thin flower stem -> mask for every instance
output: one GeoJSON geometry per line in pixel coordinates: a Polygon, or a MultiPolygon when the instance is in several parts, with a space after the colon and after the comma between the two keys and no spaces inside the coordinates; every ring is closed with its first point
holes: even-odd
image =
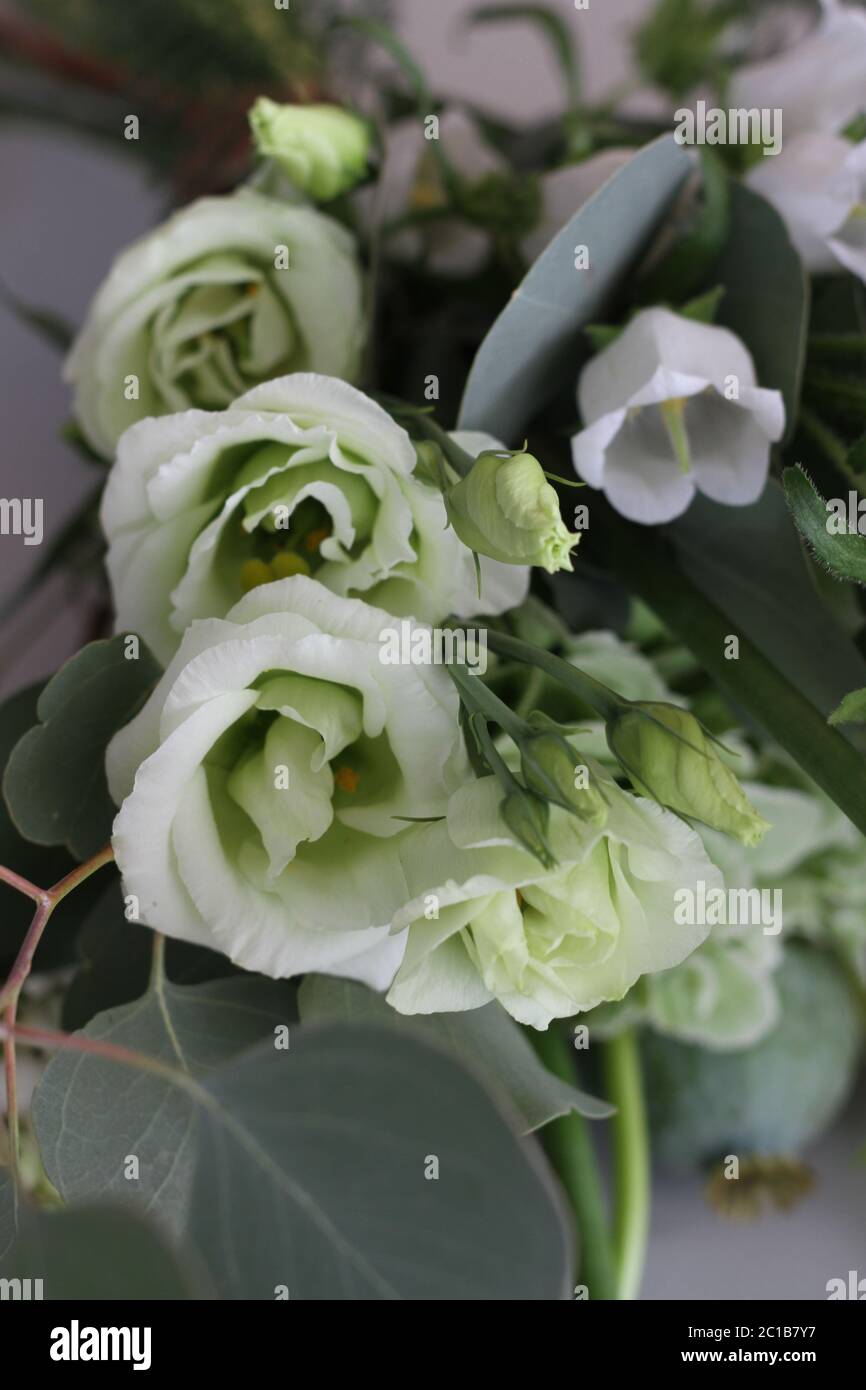
{"type": "MultiPolygon", "coordinates": [[[[589,1123],[582,1115],[572,1112],[554,1120],[545,1127],[542,1137],[544,1146],[561,1182],[573,1211],[577,1228],[579,1251],[579,1277],[593,1300],[612,1300],[616,1298],[616,1281],[611,1240],[606,1211],[605,1199],[589,1123]]],[[[548,1071],[572,1085],[575,1079],[572,1055],[565,1038],[553,1025],[545,1032],[530,1030],[533,1044],[548,1071]]]]}
{"type": "Polygon", "coordinates": [[[0,1037],[5,1044],[18,1042],[39,1049],[68,1049],[75,1052],[102,1057],[106,1060],[129,1066],[158,1075],[176,1085],[190,1089],[190,1080],[185,1074],[169,1064],[151,1056],[120,1045],[87,1038],[79,1034],[69,1034],[62,1031],[10,1024],[5,1020],[0,1026],[0,1037]]]}
{"type": "Polygon", "coordinates": [[[525,686],[516,705],[515,712],[520,718],[525,718],[538,704],[542,694],[544,685],[544,674],[539,668],[535,667],[530,669],[525,686]]]}
{"type": "Polygon", "coordinates": [[[448,669],[464,703],[471,712],[480,712],[488,719],[498,724],[508,736],[518,742],[528,733],[526,723],[520,718],[477,676],[471,675],[465,667],[453,664],[448,669]]]}
{"type": "Polygon", "coordinates": [[[568,689],[605,719],[627,703],[612,690],[561,658],[505,633],[488,628],[487,639],[488,647],[495,652],[538,668],[568,689]]]}
{"type": "Polygon", "coordinates": [[[650,1159],[645,1106],[636,1033],[629,1028],[604,1044],[604,1068],[608,1089],[608,1098],[617,1109],[612,1121],[614,1147],[615,1211],[614,1247],[616,1268],[616,1298],[630,1302],[639,1296],[648,1239],[650,1211],[650,1159]]]}
{"type": "Polygon", "coordinates": [[[16,1052],[14,1033],[16,1023],[17,997],[8,1004],[5,1014],[4,1025],[7,1032],[4,1042],[4,1063],[6,1094],[6,1108],[9,1156],[9,1164],[15,1191],[18,1191],[20,1184],[20,1134],[17,1093],[16,1052]]]}
{"type": "MultiPolygon", "coordinates": [[[[0,1009],[4,1009],[11,999],[16,998],[30,971],[35,953],[54,908],[71,892],[100,868],[114,859],[114,851],[109,845],[70,872],[49,889],[30,891],[35,887],[22,879],[19,891],[36,898],[37,906],[32,920],[6,983],[0,993],[0,1009]]],[[[3,870],[4,881],[10,882],[9,870],[3,870]]]]}
{"type": "Polygon", "coordinates": [[[809,355],[834,360],[855,357],[866,357],[866,335],[854,333],[822,333],[809,335],[808,344],[809,355]]]}
{"type": "Polygon", "coordinates": [[[47,896],[46,890],[42,889],[6,867],[0,865],[0,881],[26,896],[38,902],[42,902],[47,896]]]}
{"type": "Polygon", "coordinates": [[[9,1140],[11,1169],[17,1190],[20,1170],[19,1155],[19,1121],[17,1104],[16,1037],[23,1037],[26,1031],[16,1028],[17,1006],[21,990],[29,975],[35,954],[47,924],[56,906],[71,892],[100,868],[114,859],[113,849],[109,844],[90,859],[77,866],[49,889],[41,889],[13,871],[0,866],[0,880],[36,902],[35,912],[5,984],[0,992],[0,1011],[3,1015],[2,1031],[7,1100],[7,1125],[9,1140]]]}

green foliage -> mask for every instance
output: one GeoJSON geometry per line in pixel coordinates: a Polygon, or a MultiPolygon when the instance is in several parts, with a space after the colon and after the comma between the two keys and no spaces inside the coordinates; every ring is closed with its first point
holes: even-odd
{"type": "Polygon", "coordinates": [[[121,1301],[183,1300],[210,1296],[208,1286],[193,1260],[172,1250],[155,1227],[137,1214],[105,1205],[92,1204],[64,1211],[23,1211],[17,1240],[4,1261],[0,1261],[0,1277],[43,1281],[43,1297],[56,1301],[106,1300],[121,1301]]]}
{"type": "Polygon", "coordinates": [[[726,1154],[736,1154],[743,1161],[754,1155],[794,1156],[830,1123],[850,1092],[861,1047],[862,1030],[852,990],[836,961],[811,947],[799,944],[788,947],[776,976],[782,1003],[782,1015],[776,1027],[757,1045],[734,1052],[716,1053],[647,1032],[643,1045],[653,1143],[662,1164],[679,1169],[701,1165],[726,1154]]]}
{"type": "Polygon", "coordinates": [[[724,70],[721,40],[732,21],[748,13],[756,0],[657,0],[655,7],[635,34],[635,53],[642,72],[649,81],[681,98],[702,81],[721,78],[724,70]]]}
{"type": "Polygon", "coordinates": [[[483,429],[515,444],[531,416],[577,373],[580,331],[611,305],[625,272],[633,264],[688,173],[692,162],[690,154],[666,135],[642,149],[579,209],[537,260],[498,317],[477,352],[469,374],[460,411],[459,426],[464,429],[483,429]],[[591,272],[575,268],[575,247],[589,247],[591,272]]]}
{"type": "Polygon", "coordinates": [[[42,845],[65,845],[73,856],[82,860],[95,853],[109,840],[115,809],[110,797],[103,767],[105,749],[113,734],[134,716],[160,673],[157,663],[142,644],[135,660],[125,657],[127,637],[123,633],[109,640],[90,644],[70,659],[42,690],[37,703],[38,724],[16,743],[5,770],[3,789],[15,826],[26,839],[42,845]]]}
{"type": "Polygon", "coordinates": [[[848,693],[829,717],[829,723],[834,725],[855,723],[859,724],[866,723],[866,687],[848,693]]]}
{"type": "MultiPolygon", "coordinates": [[[[137,1000],[146,992],[152,971],[154,935],[148,927],[127,919],[120,883],[115,877],[83,921],[76,945],[79,956],[79,967],[63,998],[62,1025],[68,1031],[84,1028],[96,1014],[137,1000]]],[[[203,947],[175,939],[165,939],[165,975],[176,985],[192,985],[225,978],[236,970],[227,958],[203,947]]],[[[69,901],[80,897],[78,890],[69,901]]]]}
{"type": "Polygon", "coordinates": [[[184,1078],[200,1078],[293,1020],[293,990],[285,984],[256,977],[241,977],[191,986],[175,986],[156,968],[149,990],[137,1001],[93,1017],[81,1034],[85,1039],[132,1049],[176,1069],[177,1075],[140,1071],[104,1057],[67,1050],[52,1057],[33,1102],[33,1118],[47,1174],[66,1202],[82,1202],[106,1195],[158,1214],[164,1228],[180,1231],[185,1224],[195,1157],[192,1130],[195,1101],[183,1086],[184,1078]],[[138,1176],[130,1178],[126,1170],[127,1155],[134,1155],[139,1165],[138,1176]]]}
{"type": "Polygon", "coordinates": [[[272,1299],[276,1288],[287,1287],[291,1299],[556,1300],[569,1297],[571,1285],[566,1233],[558,1200],[529,1141],[516,1142],[509,1125],[473,1077],[447,1055],[409,1031],[398,1041],[392,1027],[324,1025],[302,1030],[285,1053],[266,1043],[208,1078],[205,1104],[199,1107],[199,1158],[194,1179],[191,1230],[225,1298],[272,1299]]]}
{"type": "Polygon", "coordinates": [[[725,167],[713,149],[702,147],[699,152],[701,176],[700,187],[690,192],[678,214],[675,208],[671,223],[665,226],[659,239],[668,249],[658,248],[637,285],[636,292],[640,303],[677,302],[696,291],[707,279],[714,264],[722,252],[730,231],[731,215],[731,182],[725,167]]]}
{"type": "Polygon", "coordinates": [[[520,1028],[497,1002],[460,1013],[406,1016],[397,1014],[380,995],[355,982],[323,976],[309,976],[299,990],[298,1004],[302,1022],[332,1021],[390,1024],[401,1032],[417,1032],[471,1065],[476,1075],[495,1092],[505,1092],[527,1132],[537,1129],[556,1117],[574,1111],[589,1118],[600,1119],[610,1115],[610,1107],[545,1070],[520,1028]]]}
{"type": "Polygon", "coordinates": [[[711,282],[726,287],[716,321],[736,333],[750,350],[761,387],[780,389],[785,403],[787,435],[789,439],[796,424],[805,358],[809,313],[809,282],[779,214],[764,200],[743,185],[732,186],[730,227],[721,255],[711,270],[711,282]]]}
{"type": "Polygon", "coordinates": [[[802,467],[798,466],[785,469],[783,483],[786,499],[798,529],[818,561],[835,577],[855,582],[862,585],[866,584],[866,537],[857,531],[831,535],[828,529],[829,514],[826,503],[802,467]]]}
{"type": "MultiPolygon", "coordinates": [[[[75,861],[67,851],[60,848],[35,845],[23,837],[13,821],[5,800],[0,796],[0,863],[15,870],[18,874],[42,887],[51,886],[75,867],[75,861]]],[[[98,881],[88,882],[62,902],[53,915],[39,948],[36,960],[37,968],[49,968],[70,962],[74,953],[75,930],[92,908],[103,886],[98,881]]],[[[42,687],[37,685],[15,693],[0,704],[0,769],[5,768],[12,750],[34,723],[38,697],[42,687]]],[[[0,913],[3,929],[0,935],[0,970],[7,970],[11,965],[33,913],[34,906],[31,900],[4,884],[0,884],[0,913]]]]}

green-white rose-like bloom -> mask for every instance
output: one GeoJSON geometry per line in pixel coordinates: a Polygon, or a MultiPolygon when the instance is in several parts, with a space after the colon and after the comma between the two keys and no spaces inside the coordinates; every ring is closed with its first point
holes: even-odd
{"type": "Polygon", "coordinates": [[[291,206],[246,189],[232,195],[201,198],[122,252],[93,301],[85,323],[67,359],[64,376],[75,386],[75,410],[85,436],[96,451],[110,457],[122,432],[140,418],[194,408],[220,409],[255,384],[289,372],[310,370],[352,379],[358,370],[363,339],[362,286],[354,239],[339,223],[308,207],[291,206]]]}
{"type": "Polygon", "coordinates": [[[243,967],[278,978],[314,970],[359,979],[379,989],[387,987],[402,956],[406,937],[388,934],[395,910],[409,895],[398,846],[411,829],[405,819],[442,816],[450,793],[468,777],[454,687],[443,667],[383,664],[379,639],[391,616],[356,600],[338,597],[313,580],[298,577],[252,590],[225,619],[196,622],[142,712],[110,743],[106,760],[110,790],[120,806],[112,839],[127,893],[137,897],[141,920],[170,936],[213,947],[243,967]]]}
{"type": "Polygon", "coordinates": [[[834,804],[816,789],[810,790],[753,783],[743,784],[752,802],[772,824],[761,845],[745,850],[708,831],[703,837],[711,854],[721,863],[727,880],[734,885],[780,891],[785,935],[798,934],[837,951],[861,980],[866,983],[866,846],[860,833],[834,804]]]}
{"type": "Polygon", "coordinates": [[[337,594],[359,595],[395,614],[437,623],[451,613],[464,618],[479,610],[496,614],[522,601],[529,581],[526,569],[483,560],[480,599],[472,554],[447,525],[442,493],[415,473],[417,456],[408,436],[381,407],[347,383],[311,373],[297,373],[256,387],[221,412],[192,411],[139,422],[123,435],[103,499],[102,520],[109,544],[107,561],[119,630],[138,631],[161,660],[168,660],[192,619],[224,616],[248,588],[297,573],[312,575],[337,594]]]}
{"type": "Polygon", "coordinates": [[[743,785],[752,803],[771,825],[760,844],[748,848],[715,831],[701,829],[706,849],[723,873],[727,892],[779,893],[779,899],[766,899],[781,916],[782,934],[766,934],[760,922],[714,924],[705,943],[677,968],[641,980],[621,1004],[597,1011],[592,1026],[605,1034],[640,1021],[669,1037],[696,1043],[718,1052],[754,1046],[778,1021],[780,1009],[776,972],[783,955],[781,943],[801,934],[840,953],[850,967],[866,981],[866,850],[861,836],[842,813],[823,796],[799,789],[748,782],[743,785]]]}
{"type": "Polygon", "coordinates": [[[327,201],[350,189],[366,175],[371,146],[371,133],[368,123],[351,112],[337,106],[324,104],[279,104],[263,96],[256,101],[248,116],[256,146],[260,154],[274,159],[298,189],[318,201],[327,201]]]}
{"type": "Polygon", "coordinates": [[[518,1021],[544,1030],[555,1017],[567,1017],[625,995],[641,976],[677,965],[705,939],[708,927],[698,924],[681,926],[674,923],[675,891],[703,880],[707,886],[721,886],[722,879],[695,832],[671,813],[621,790],[593,764],[592,784],[603,792],[610,811],[603,827],[580,820],[555,806],[551,808],[548,835],[558,866],[549,872],[515,843],[500,816],[501,789],[494,778],[482,778],[459,789],[449,801],[447,821],[417,829],[403,844],[406,883],[418,886],[395,918],[394,929],[408,929],[407,952],[387,998],[396,1009],[407,1014],[471,1009],[497,998],[518,1021]]]}

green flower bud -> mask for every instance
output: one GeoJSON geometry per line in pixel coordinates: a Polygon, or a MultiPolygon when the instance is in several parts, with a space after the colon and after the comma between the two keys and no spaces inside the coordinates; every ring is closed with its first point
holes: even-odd
{"type": "Polygon", "coordinates": [[[547,839],[549,812],[547,804],[519,789],[507,793],[500,806],[501,815],[515,838],[549,870],[556,867],[556,861],[547,839]]]}
{"type": "Polygon", "coordinates": [[[627,772],[636,790],[678,813],[732,836],[747,846],[757,845],[770,825],[752,806],[734,774],[718,755],[714,742],[693,714],[666,702],[627,702],[607,720],[606,732],[609,748],[627,772]]]}
{"type": "Polygon", "coordinates": [[[531,735],[521,743],[521,764],[526,786],[538,796],[563,808],[590,825],[602,826],[607,818],[607,805],[600,793],[588,783],[588,768],[578,762],[578,754],[562,735],[551,729],[531,735]]]}
{"type": "Polygon", "coordinates": [[[531,454],[487,451],[479,455],[469,473],[445,495],[448,516],[458,536],[472,550],[504,563],[541,566],[549,573],[572,568],[570,553],[580,536],[569,533],[563,524],[556,491],[547,481],[539,463],[531,454]]]}
{"type": "Polygon", "coordinates": [[[262,96],[257,100],[248,115],[257,150],[261,155],[273,158],[298,189],[317,201],[327,201],[350,189],[364,177],[367,171],[371,142],[370,128],[364,120],[350,112],[333,105],[282,105],[262,96]]]}

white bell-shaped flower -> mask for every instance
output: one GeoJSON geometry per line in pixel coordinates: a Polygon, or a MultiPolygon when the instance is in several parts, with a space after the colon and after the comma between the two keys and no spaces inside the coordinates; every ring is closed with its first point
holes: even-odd
{"type": "Polygon", "coordinates": [[[762,161],[748,176],[749,185],[773,205],[784,219],[790,235],[808,270],[816,273],[838,271],[840,265],[866,282],[866,141],[856,145],[838,136],[815,133],[798,135],[786,144],[779,156],[762,161]]]}
{"type": "Polygon", "coordinates": [[[730,506],[749,505],[762,493],[768,472],[770,445],[783,434],[785,415],[781,393],[758,387],[752,358],[743,343],[730,330],[695,321],[660,307],[640,311],[609,346],[588,362],[579,379],[578,400],[585,427],[571,440],[575,470],[588,485],[603,491],[613,507],[629,519],[650,525],[670,521],[685,511],[697,491],[730,506]]]}

